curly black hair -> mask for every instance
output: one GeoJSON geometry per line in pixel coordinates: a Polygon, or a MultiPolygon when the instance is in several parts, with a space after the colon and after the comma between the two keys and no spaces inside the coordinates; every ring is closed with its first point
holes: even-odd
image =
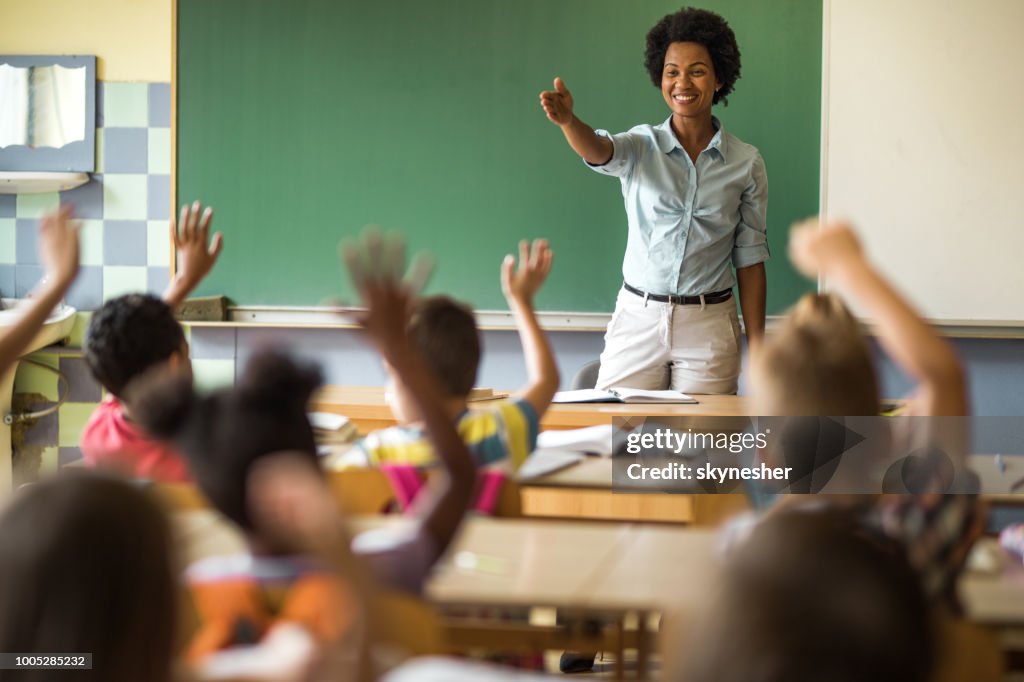
{"type": "Polygon", "coordinates": [[[308,401],[323,381],[318,365],[297,361],[284,352],[265,348],[253,355],[236,385],[205,395],[197,393],[190,378],[179,373],[151,374],[131,386],[128,391],[137,423],[154,437],[172,442],[187,459],[190,472],[203,493],[221,513],[250,534],[257,530],[249,511],[247,484],[249,473],[260,459],[286,450],[300,456],[316,471],[320,472],[313,430],[306,413],[308,401]]]}
{"type": "Polygon", "coordinates": [[[654,85],[660,89],[666,51],[670,44],[677,42],[690,42],[702,44],[710,54],[717,79],[722,85],[715,93],[713,99],[714,105],[720,101],[725,105],[735,83],[740,78],[741,64],[740,51],[733,32],[727,22],[719,15],[711,11],[688,7],[662,18],[646,35],[645,66],[654,85]]]}
{"type": "Polygon", "coordinates": [[[185,342],[184,332],[166,302],[152,295],[140,294],[130,294],[109,300],[93,315],[87,330],[85,359],[94,376],[110,393],[120,397],[130,381],[183,349],[185,342]]]}

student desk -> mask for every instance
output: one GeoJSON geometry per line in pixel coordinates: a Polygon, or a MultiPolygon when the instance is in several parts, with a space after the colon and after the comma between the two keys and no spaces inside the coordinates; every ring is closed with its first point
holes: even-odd
{"type": "MultiPolygon", "coordinates": [[[[565,474],[522,483],[523,512],[527,515],[560,518],[581,518],[632,521],[653,521],[710,525],[745,505],[740,496],[702,496],[628,493],[611,494],[611,464],[609,460],[587,460],[584,464],[571,467],[565,474]]],[[[746,416],[749,411],[746,397],[731,395],[700,395],[697,404],[621,404],[595,403],[551,405],[541,422],[541,429],[571,429],[610,423],[613,417],[655,416],[692,417],[707,429],[726,428],[735,422],[729,418],[746,416]]],[[[384,399],[384,389],[379,387],[333,385],[324,387],[313,396],[310,410],[347,415],[361,433],[395,425],[396,421],[384,399]]],[[[490,401],[479,401],[474,406],[486,407],[490,401]]]]}
{"type": "MultiPolygon", "coordinates": [[[[696,404],[622,404],[606,403],[552,404],[541,422],[541,429],[571,429],[610,423],[613,417],[646,416],[715,417],[728,417],[747,416],[749,412],[747,397],[732,395],[703,395],[694,397],[700,402],[696,404]]],[[[310,410],[346,415],[362,433],[395,425],[396,421],[384,398],[384,389],[380,387],[330,385],[322,388],[312,398],[310,410]]],[[[485,407],[490,401],[477,401],[471,405],[485,407]]]]}
{"type": "MultiPolygon", "coordinates": [[[[717,570],[717,535],[714,531],[656,524],[594,523],[563,521],[509,520],[475,517],[467,519],[449,551],[440,561],[426,589],[426,598],[444,611],[449,640],[453,646],[538,650],[568,648],[613,651],[620,662],[622,650],[632,648],[640,653],[638,671],[642,673],[647,655],[654,649],[644,616],[677,607],[691,613],[702,607],[711,594],[717,570]],[[534,607],[553,607],[566,616],[565,625],[539,626],[520,621],[483,621],[465,616],[467,609],[493,608],[522,609],[534,607]],[[588,633],[577,625],[593,617],[609,625],[602,633],[588,633]],[[627,632],[621,625],[626,614],[637,614],[638,630],[627,632]]],[[[967,613],[974,622],[1010,633],[1024,625],[1024,567],[1010,561],[1003,572],[995,575],[967,574],[960,585],[967,613]]],[[[192,511],[175,514],[175,534],[185,559],[190,562],[207,556],[243,551],[244,547],[236,531],[210,511],[192,511]]],[[[353,521],[354,530],[396,527],[409,522],[399,517],[362,517],[353,521]]]]}
{"type": "Polygon", "coordinates": [[[1024,479],[1024,455],[1004,455],[1003,459],[1005,470],[1000,471],[996,464],[995,455],[974,455],[969,458],[969,466],[978,476],[984,496],[990,503],[998,505],[1017,506],[1024,505],[1024,485],[1012,492],[1011,486],[1024,479]]]}
{"type": "MultiPolygon", "coordinates": [[[[606,457],[588,457],[580,462],[548,475],[520,482],[523,512],[529,516],[572,517],[629,520],[684,522],[699,526],[715,526],[731,515],[749,508],[745,496],[738,494],[610,494],[612,483],[612,460],[606,457]]],[[[979,476],[983,498],[993,506],[1024,506],[1024,485],[1014,493],[1009,487],[1024,477],[1024,456],[1004,455],[1005,471],[998,471],[994,455],[971,455],[968,460],[970,468],[979,476]]]]}
{"type": "Polygon", "coordinates": [[[612,459],[607,457],[589,457],[564,469],[545,476],[520,481],[523,514],[527,516],[677,523],[686,523],[704,527],[716,526],[729,516],[749,508],[745,496],[741,494],[713,494],[612,493],[612,459]]]}
{"type": "MultiPolygon", "coordinates": [[[[562,521],[509,520],[475,517],[466,520],[446,555],[437,564],[426,588],[426,598],[444,612],[448,640],[454,647],[538,651],[549,649],[600,650],[616,653],[617,678],[622,676],[623,651],[637,649],[639,674],[643,674],[653,644],[645,629],[648,614],[660,612],[679,598],[691,609],[711,592],[703,587],[713,578],[715,535],[710,531],[618,523],[593,523],[562,521]],[[480,609],[526,610],[537,607],[556,608],[565,619],[562,625],[535,625],[523,620],[480,619],[473,614],[480,609]],[[628,614],[637,614],[638,630],[626,631],[622,623],[628,614]],[[605,625],[598,632],[590,631],[583,624],[594,619],[605,625]]],[[[175,514],[175,536],[187,563],[209,556],[244,551],[244,544],[236,531],[212,512],[199,510],[175,514]]],[[[363,517],[353,520],[353,531],[397,530],[408,521],[400,517],[363,517]]]]}

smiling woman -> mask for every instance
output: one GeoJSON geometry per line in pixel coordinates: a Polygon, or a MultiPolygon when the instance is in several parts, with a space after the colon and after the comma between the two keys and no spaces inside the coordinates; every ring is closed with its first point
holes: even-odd
{"type": "Polygon", "coordinates": [[[640,125],[616,135],[589,127],[573,114],[573,98],[563,81],[556,77],[553,90],[542,92],[539,99],[548,119],[560,127],[571,147],[597,172],[620,178],[628,223],[627,246],[622,268],[624,282],[606,333],[597,388],[621,386],[651,389],[669,388],[690,393],[735,393],[740,367],[739,323],[732,288],[737,283],[749,343],[756,344],[763,335],[766,291],[764,262],[769,256],[766,234],[767,179],[764,162],[758,150],[726,132],[712,113],[712,105],[725,102],[740,74],[740,53],[732,30],[723,18],[709,11],[689,8],[664,17],[648,32],[645,64],[654,85],[660,88],[672,115],[660,126],[640,125]]]}

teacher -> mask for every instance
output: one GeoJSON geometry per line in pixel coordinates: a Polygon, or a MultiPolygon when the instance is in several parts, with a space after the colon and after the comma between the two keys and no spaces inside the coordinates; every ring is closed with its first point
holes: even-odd
{"type": "Polygon", "coordinates": [[[737,285],[749,346],[758,344],[764,331],[766,284],[764,262],[770,257],[766,236],[767,177],[764,162],[756,148],[727,133],[712,112],[713,105],[726,100],[740,75],[740,54],[733,31],[721,16],[705,10],[688,8],[664,17],[648,33],[644,64],[654,85],[660,88],[671,115],[662,125],[640,125],[616,135],[590,127],[574,115],[572,96],[561,78],[554,79],[554,90],[542,92],[539,99],[548,119],[560,127],[572,149],[595,171],[620,178],[628,225],[627,245],[622,267],[624,281],[606,332],[597,387],[670,388],[688,393],[736,393],[740,364],[739,326],[732,286],[737,285]]]}

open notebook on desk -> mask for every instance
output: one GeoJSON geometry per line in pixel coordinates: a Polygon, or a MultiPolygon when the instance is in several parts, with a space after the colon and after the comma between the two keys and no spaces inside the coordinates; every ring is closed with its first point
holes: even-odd
{"type": "Polygon", "coordinates": [[[582,389],[557,392],[551,402],[556,403],[687,403],[694,404],[699,401],[688,395],[677,391],[667,390],[649,390],[621,387],[615,387],[606,391],[594,389],[582,389]]]}

